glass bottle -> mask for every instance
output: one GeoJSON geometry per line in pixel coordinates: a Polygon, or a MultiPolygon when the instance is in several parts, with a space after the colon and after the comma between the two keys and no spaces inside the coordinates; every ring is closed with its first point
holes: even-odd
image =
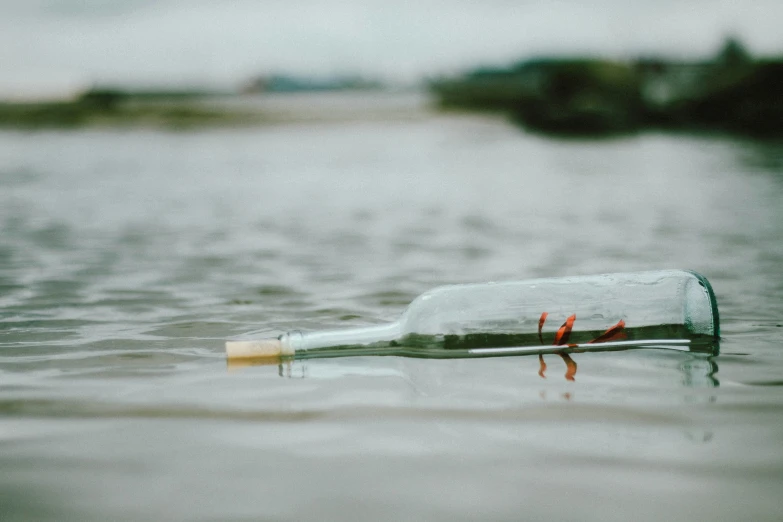
{"type": "Polygon", "coordinates": [[[228,359],[329,357],[367,355],[391,355],[434,358],[479,357],[510,355],[619,350],[634,348],[661,348],[709,353],[716,352],[720,333],[717,303],[712,287],[705,277],[693,271],[677,270],[656,271],[443,286],[426,292],[414,300],[396,322],[366,327],[306,332],[292,331],[273,339],[226,342],[228,359]]]}

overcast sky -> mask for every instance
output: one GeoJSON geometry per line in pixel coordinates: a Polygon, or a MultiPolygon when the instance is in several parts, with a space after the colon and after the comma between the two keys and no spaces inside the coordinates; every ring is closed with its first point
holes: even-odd
{"type": "Polygon", "coordinates": [[[588,2],[569,0],[145,0],[0,0],[0,90],[41,88],[91,82],[165,84],[201,83],[232,86],[255,74],[272,71],[311,74],[356,73],[408,81],[430,74],[446,73],[481,64],[503,64],[532,55],[557,53],[626,56],[655,53],[673,56],[706,56],[716,51],[726,35],[738,35],[754,53],[782,54],[783,40],[779,26],[783,16],[783,2],[776,0],[731,1],[727,0],[603,0],[588,2]]]}

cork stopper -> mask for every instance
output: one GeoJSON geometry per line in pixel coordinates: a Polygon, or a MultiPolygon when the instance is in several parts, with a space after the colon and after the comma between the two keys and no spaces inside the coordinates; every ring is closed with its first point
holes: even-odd
{"type": "Polygon", "coordinates": [[[274,358],[287,355],[293,355],[293,351],[284,346],[280,339],[263,339],[254,341],[228,341],[225,345],[226,353],[228,360],[237,359],[253,359],[274,358]]]}
{"type": "Polygon", "coordinates": [[[290,366],[290,359],[285,360],[278,356],[274,357],[266,357],[244,358],[228,358],[226,362],[228,371],[240,370],[248,367],[265,366],[276,366],[280,367],[284,362],[290,366]]]}

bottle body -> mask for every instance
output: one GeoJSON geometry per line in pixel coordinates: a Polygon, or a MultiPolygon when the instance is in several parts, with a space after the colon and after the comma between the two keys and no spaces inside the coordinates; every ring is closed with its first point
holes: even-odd
{"type": "Polygon", "coordinates": [[[417,297],[394,323],[370,327],[305,333],[291,332],[280,337],[281,354],[304,357],[377,354],[428,357],[463,357],[594,350],[623,349],[633,346],[658,346],[695,351],[714,351],[719,334],[719,318],[715,296],[707,279],[694,272],[679,270],[542,279],[508,282],[443,286],[429,291],[417,297]]]}

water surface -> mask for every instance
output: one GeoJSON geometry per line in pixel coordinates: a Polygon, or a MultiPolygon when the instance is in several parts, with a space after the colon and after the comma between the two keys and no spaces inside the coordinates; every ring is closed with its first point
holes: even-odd
{"type": "MultiPolygon", "coordinates": [[[[526,133],[498,118],[428,112],[417,97],[376,102],[401,108],[401,117],[308,118],[255,128],[168,132],[151,129],[0,133],[0,496],[1,520],[628,520],[779,520],[783,455],[783,275],[783,145],[713,136],[649,134],[599,141],[555,140],[526,133]],[[222,341],[233,336],[372,324],[393,320],[416,295],[438,284],[669,268],[692,268],[708,276],[718,296],[723,332],[720,356],[649,350],[580,354],[575,381],[567,381],[561,359],[550,355],[545,379],[539,377],[536,357],[447,360],[372,357],[327,359],[227,370],[222,341]]],[[[295,110],[321,110],[350,102],[297,99],[295,110]]]]}

